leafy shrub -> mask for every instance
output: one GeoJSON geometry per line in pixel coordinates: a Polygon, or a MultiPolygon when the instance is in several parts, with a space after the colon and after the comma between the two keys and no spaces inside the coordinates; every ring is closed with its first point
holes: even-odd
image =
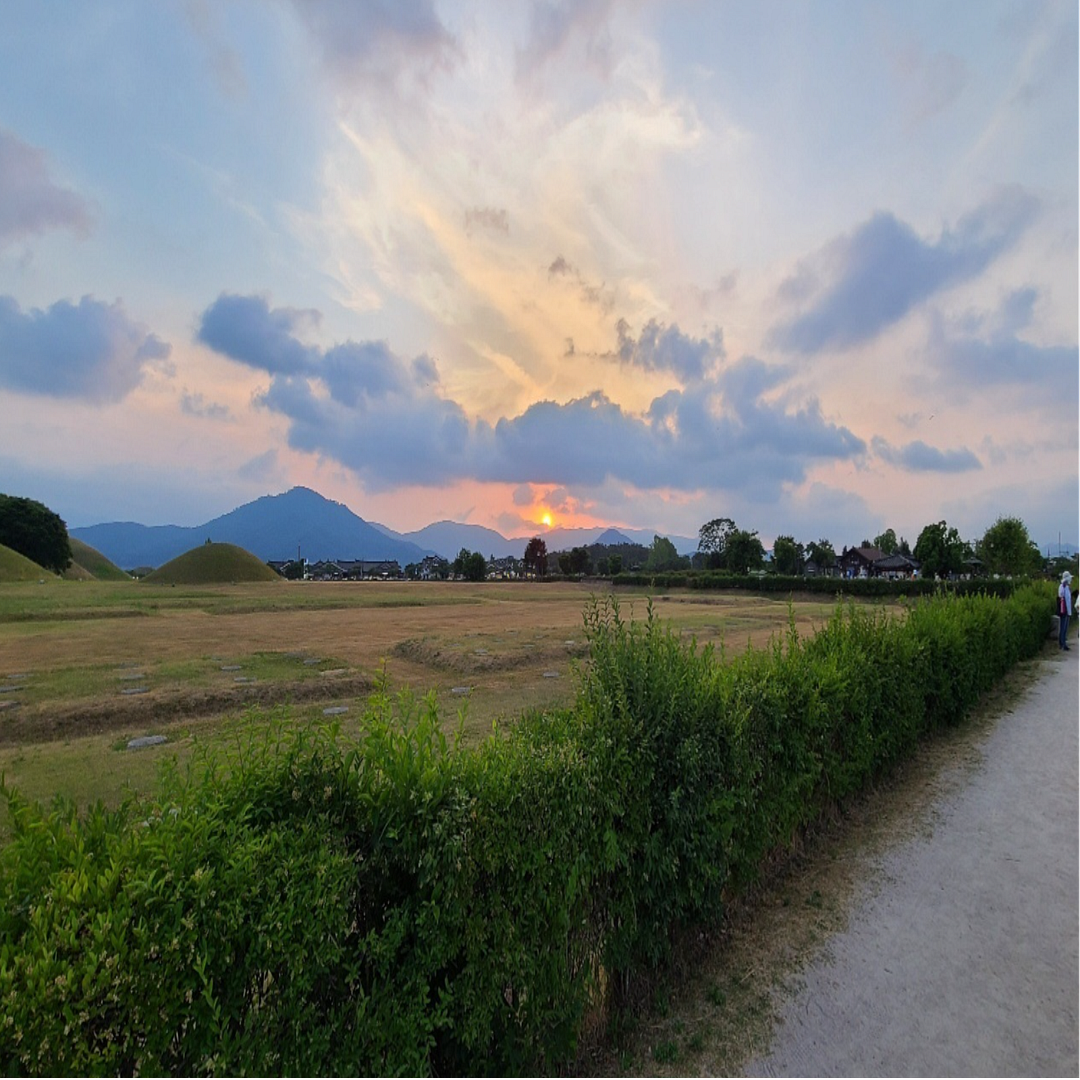
{"type": "Polygon", "coordinates": [[[662,966],[680,929],[717,922],[728,894],[754,878],[768,854],[784,846],[830,802],[856,791],[904,755],[927,730],[956,722],[1013,663],[1038,651],[1046,637],[1051,588],[1020,587],[1006,600],[982,596],[915,598],[901,618],[848,604],[807,641],[795,631],[734,661],[682,641],[649,611],[645,622],[624,622],[616,600],[591,603],[584,614],[592,655],[573,709],[525,715],[511,732],[467,753],[442,734],[433,700],[375,690],[357,733],[277,728],[261,741],[242,740],[231,754],[165,776],[156,798],[78,816],[71,805],[32,806],[8,790],[15,837],[0,855],[0,1068],[5,1073],[359,1074],[512,1073],[561,1068],[573,1058],[583,1026],[630,974],[662,966]]]}

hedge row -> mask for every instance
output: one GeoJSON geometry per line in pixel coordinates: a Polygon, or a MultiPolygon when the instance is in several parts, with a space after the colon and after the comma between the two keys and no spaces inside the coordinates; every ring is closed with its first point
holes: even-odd
{"type": "Polygon", "coordinates": [[[186,775],[167,774],[154,801],[78,816],[70,806],[36,807],[8,791],[16,835],[0,855],[0,1070],[4,1073],[510,1074],[562,1067],[573,1058],[580,1036],[631,973],[663,964],[679,928],[716,924],[730,891],[753,879],[765,859],[831,802],[861,788],[931,728],[952,723],[1017,660],[1035,654],[1047,634],[1050,588],[1029,586],[1006,600],[977,597],[919,602],[900,619],[866,607],[842,609],[812,638],[800,640],[792,624],[774,647],[731,660],[684,643],[653,616],[627,623],[614,600],[592,603],[584,614],[592,653],[573,709],[524,717],[511,731],[469,751],[443,737],[433,700],[375,692],[357,733],[280,730],[186,775]]]}
{"type": "Polygon", "coordinates": [[[667,572],[624,572],[612,578],[613,584],[645,588],[685,588],[703,590],[743,590],[767,593],[812,593],[836,597],[909,598],[930,596],[940,593],[959,596],[980,595],[1007,597],[1017,588],[1028,583],[1028,579],[990,579],[980,578],[939,581],[930,579],[848,578],[821,576],[788,576],[773,574],[743,575],[720,571],[679,570],[667,572]]]}

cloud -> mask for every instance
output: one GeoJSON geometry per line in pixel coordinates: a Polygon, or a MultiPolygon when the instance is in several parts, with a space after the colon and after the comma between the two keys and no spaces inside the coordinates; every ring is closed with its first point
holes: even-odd
{"type": "Polygon", "coordinates": [[[465,228],[466,234],[471,236],[478,229],[484,229],[509,235],[509,224],[508,213],[505,208],[485,207],[473,207],[465,210],[465,228]]]}
{"type": "Polygon", "coordinates": [[[271,373],[291,374],[310,371],[315,351],[303,345],[294,335],[296,331],[318,321],[318,313],[279,308],[271,312],[265,297],[223,294],[203,314],[197,340],[218,352],[251,367],[271,373]]]}
{"type": "Polygon", "coordinates": [[[91,224],[90,212],[86,202],[74,191],[57,185],[50,177],[47,157],[44,152],[23,142],[10,132],[0,128],[0,249],[13,242],[57,228],[66,228],[83,237],[89,232],[91,224]]]}
{"type": "Polygon", "coordinates": [[[929,243],[890,213],[880,211],[851,234],[834,241],[782,285],[780,299],[808,298],[811,304],[796,317],[773,327],[770,342],[785,350],[807,354],[830,348],[844,348],[872,339],[924,301],[945,288],[978,276],[999,256],[1017,241],[1034,217],[1039,202],[1032,196],[1012,187],[958,220],[954,229],[945,229],[937,240],[929,243]]]}
{"type": "Polygon", "coordinates": [[[694,339],[682,333],[677,326],[667,326],[651,319],[643,328],[639,337],[635,340],[625,319],[620,319],[616,325],[618,341],[617,355],[623,363],[649,371],[670,371],[684,381],[699,381],[714,369],[724,356],[722,333],[718,329],[706,338],[694,339]]]}
{"type": "Polygon", "coordinates": [[[546,0],[537,0],[531,6],[528,39],[515,55],[518,79],[527,79],[535,75],[548,64],[568,50],[572,43],[579,40],[583,43],[586,63],[602,75],[606,75],[612,64],[610,39],[607,32],[607,20],[612,0],[577,0],[571,3],[557,3],[546,0]]]}
{"type": "MultiPolygon", "coordinates": [[[[270,309],[263,298],[228,297],[207,308],[199,338],[237,359],[266,371],[273,378],[257,403],[289,419],[288,445],[298,450],[332,458],[362,477],[371,491],[401,484],[439,485],[467,478],[515,484],[595,485],[613,477],[639,486],[690,491],[709,486],[775,490],[778,484],[802,481],[811,462],[850,459],[865,454],[865,444],[848,430],[826,421],[813,400],[793,409],[763,399],[788,373],[747,357],[712,378],[698,380],[691,391],[672,390],[655,401],[646,415],[631,414],[599,391],[566,402],[538,401],[515,417],[503,417],[493,424],[469,418],[459,404],[441,396],[434,362],[425,356],[407,363],[381,342],[344,342],[325,351],[303,346],[288,333],[294,317],[288,310],[270,309]]],[[[705,368],[656,343],[665,336],[660,331],[643,339],[666,364],[699,372],[705,368]]]]}
{"type": "Polygon", "coordinates": [[[875,436],[872,440],[872,447],[875,454],[888,463],[908,471],[917,472],[935,472],[952,473],[983,469],[981,461],[972,451],[966,448],[943,450],[930,446],[921,440],[916,440],[899,447],[894,447],[881,437],[875,436]]]}
{"type": "Polygon", "coordinates": [[[77,305],[61,300],[45,310],[31,309],[24,313],[13,298],[0,295],[0,383],[11,389],[59,398],[80,398],[99,403],[119,401],[141,381],[144,367],[169,357],[171,347],[128,317],[120,301],[109,305],[85,296],[77,305]]]}
{"type": "Polygon", "coordinates": [[[200,418],[216,420],[228,420],[233,419],[227,406],[207,401],[202,393],[196,392],[190,392],[185,390],[182,394],[180,399],[181,411],[188,415],[200,418]]]}
{"type": "Polygon", "coordinates": [[[967,315],[959,324],[959,332],[936,313],[932,316],[928,347],[938,390],[955,402],[981,396],[996,396],[1007,389],[1014,407],[1030,407],[1059,416],[1075,434],[1077,421],[1077,400],[1080,394],[1080,350],[1076,345],[1038,345],[1017,336],[1031,322],[1037,295],[1034,290],[1024,289],[1012,293],[1004,299],[998,310],[978,315],[967,315]]]}
{"type": "Polygon", "coordinates": [[[548,280],[563,278],[576,284],[581,299],[584,303],[598,307],[604,313],[610,313],[614,306],[614,295],[605,289],[604,283],[595,286],[584,278],[576,266],[570,263],[560,253],[548,267],[548,280]]]}
{"type": "Polygon", "coordinates": [[[360,4],[347,0],[293,0],[293,5],[335,76],[349,85],[361,82],[371,86],[399,86],[404,78],[412,78],[424,85],[432,70],[448,70],[456,61],[460,48],[440,19],[431,0],[368,0],[360,4]]]}

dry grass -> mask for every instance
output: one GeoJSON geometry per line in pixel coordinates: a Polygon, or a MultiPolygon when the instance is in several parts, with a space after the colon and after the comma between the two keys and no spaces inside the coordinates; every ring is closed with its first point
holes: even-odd
{"type": "MultiPolygon", "coordinates": [[[[321,721],[323,707],[347,706],[354,718],[384,663],[392,687],[435,693],[447,727],[463,723],[466,742],[475,742],[528,709],[570,705],[575,691],[574,665],[587,658],[581,613],[596,588],[577,584],[465,583],[283,583],[171,588],[129,582],[0,586],[0,684],[19,687],[0,694],[0,772],[29,795],[43,799],[60,792],[85,802],[98,797],[115,803],[126,785],[145,791],[162,757],[184,754],[194,732],[212,741],[254,707],[289,704],[296,723],[321,721]],[[120,752],[128,736],[165,733],[170,743],[138,755],[120,752]],[[134,672],[143,674],[144,693],[123,695],[134,672]]],[[[788,627],[787,601],[751,595],[705,596],[674,594],[652,598],[657,614],[681,632],[737,653],[749,642],[760,647],[788,627]]],[[[817,601],[796,603],[792,610],[800,631],[810,633],[830,615],[833,606],[817,601]]],[[[643,617],[648,599],[644,592],[619,590],[624,612],[643,617]]]]}

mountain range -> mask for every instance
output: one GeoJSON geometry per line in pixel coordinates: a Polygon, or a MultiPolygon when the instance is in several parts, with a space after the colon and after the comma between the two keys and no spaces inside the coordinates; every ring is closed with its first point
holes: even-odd
{"type": "MultiPolygon", "coordinates": [[[[596,528],[588,529],[550,529],[510,538],[482,526],[443,521],[403,534],[380,524],[366,521],[343,504],[328,499],[309,488],[296,487],[282,494],[264,496],[198,526],[147,526],[132,522],[115,522],[70,529],[70,535],[90,545],[119,566],[127,568],[161,565],[207,540],[237,544],[264,560],[286,560],[301,556],[309,561],[332,559],[396,560],[403,566],[433,554],[452,560],[462,548],[495,557],[522,556],[531,535],[542,535],[550,552],[591,544],[652,543],[654,533],[645,530],[596,528]]],[[[696,539],[668,536],[681,554],[696,550],[696,539]]]]}

